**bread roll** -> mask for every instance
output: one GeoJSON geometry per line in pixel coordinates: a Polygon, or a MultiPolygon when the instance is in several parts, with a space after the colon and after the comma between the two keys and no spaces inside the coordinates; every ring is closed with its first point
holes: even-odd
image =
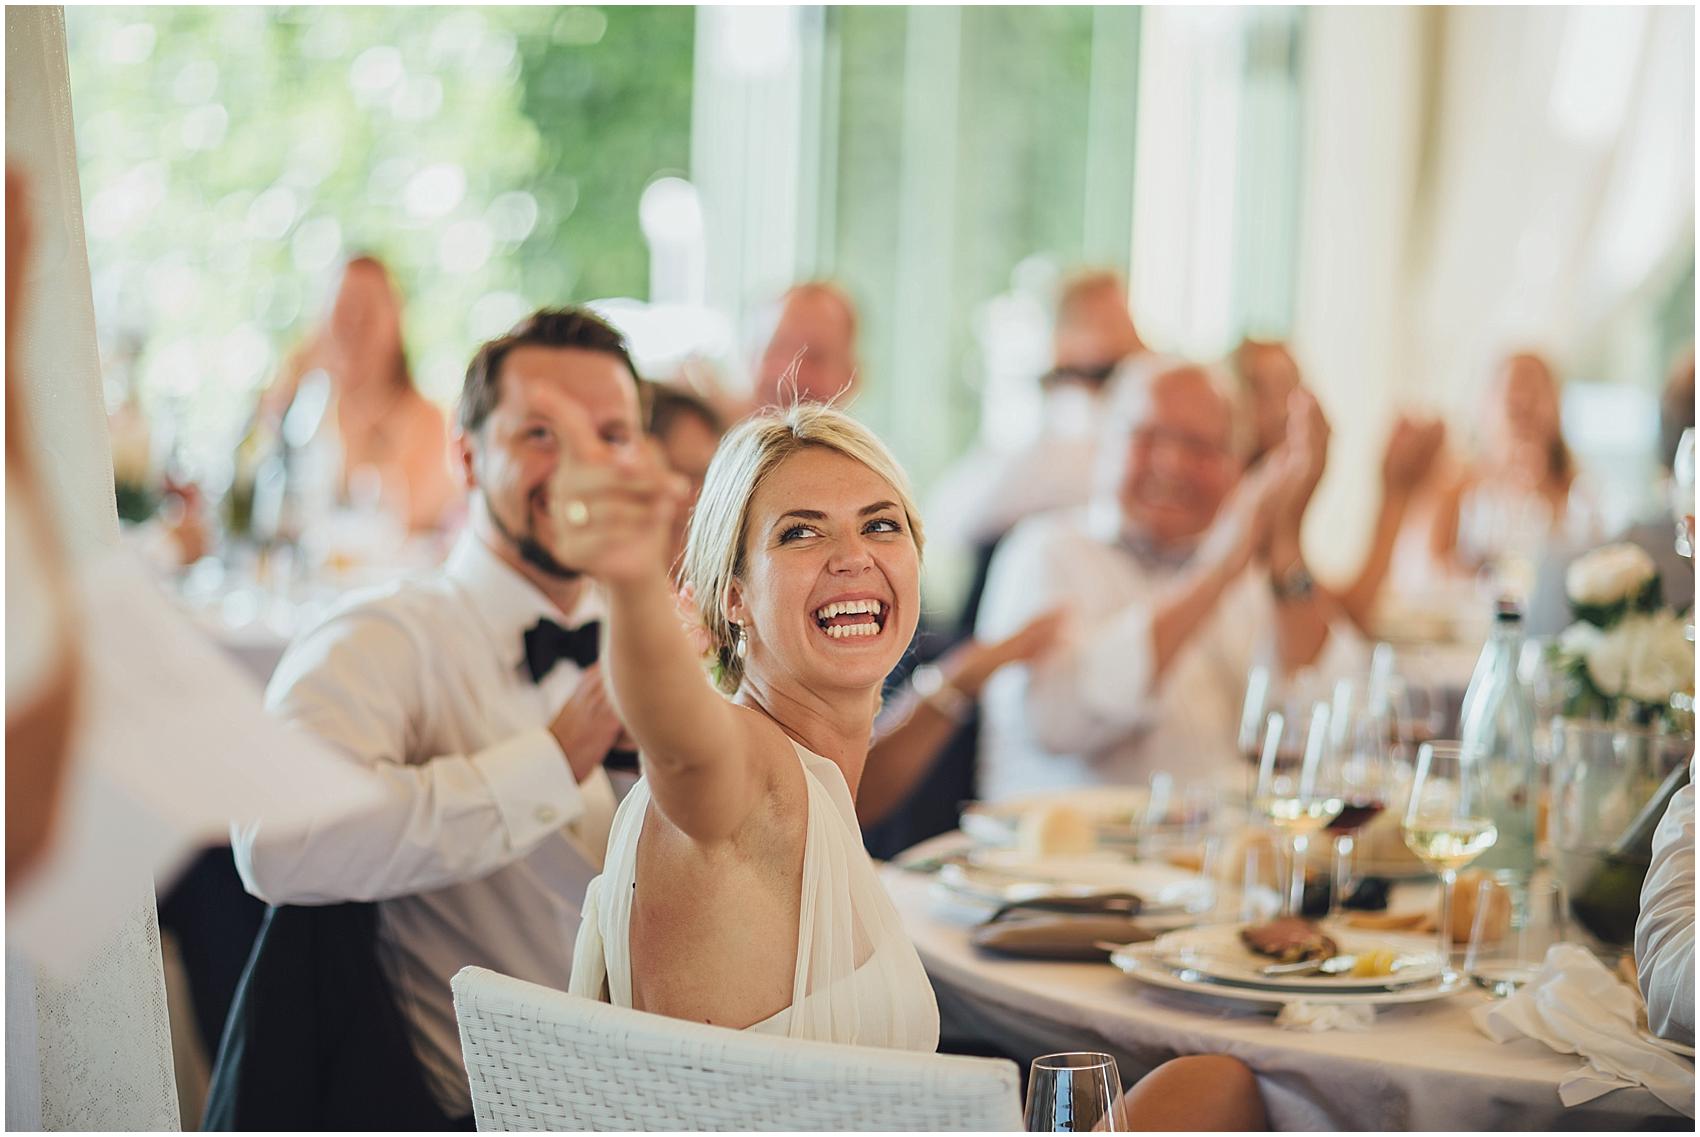
{"type": "Polygon", "coordinates": [[[1093,852],[1097,844],[1095,831],[1089,819],[1078,810],[1066,805],[1054,804],[1030,810],[1023,814],[1017,828],[1017,848],[1024,857],[1036,859],[1083,855],[1093,852]]]}

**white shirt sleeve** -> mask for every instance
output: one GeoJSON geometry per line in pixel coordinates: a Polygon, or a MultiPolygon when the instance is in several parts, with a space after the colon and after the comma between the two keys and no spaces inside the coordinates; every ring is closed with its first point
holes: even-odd
{"type": "Polygon", "coordinates": [[[335,817],[307,832],[266,834],[264,819],[232,829],[236,863],[249,891],[268,902],[304,904],[375,900],[416,893],[481,877],[521,857],[547,835],[576,820],[586,805],[553,735],[541,727],[525,730],[473,753],[437,755],[409,764],[419,726],[432,703],[427,648],[392,614],[367,606],[338,615],[294,645],[281,661],[267,693],[268,709],[296,727],[313,733],[339,755],[369,771],[381,793],[381,804],[347,817],[335,817]]]}
{"type": "Polygon", "coordinates": [[[1693,1044],[1695,1016],[1694,955],[1695,889],[1695,790],[1692,780],[1674,795],[1654,838],[1651,864],[1642,890],[1641,909],[1636,928],[1635,953],[1640,985],[1646,1000],[1650,1028],[1661,1037],[1693,1044]]]}
{"type": "MultiPolygon", "coordinates": [[[[988,688],[987,697],[1017,699],[1034,743],[1051,753],[1088,755],[1116,744],[1152,721],[1150,605],[1136,602],[1110,614],[1075,609],[1061,641],[1047,658],[1029,667],[1023,683],[1003,682],[988,688]]],[[[1076,538],[1055,528],[1048,517],[1015,529],[997,555],[989,576],[976,634],[982,640],[1003,638],[1045,609],[1096,592],[1085,578],[1094,560],[1076,538]]]]}

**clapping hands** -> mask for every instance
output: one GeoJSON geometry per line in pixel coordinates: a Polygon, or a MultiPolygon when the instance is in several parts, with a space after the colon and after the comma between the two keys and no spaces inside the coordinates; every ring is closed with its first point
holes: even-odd
{"type": "Polygon", "coordinates": [[[1422,482],[1432,468],[1445,438],[1445,425],[1438,419],[1420,419],[1402,414],[1395,422],[1387,444],[1382,463],[1383,492],[1389,495],[1410,493],[1422,482]]]}

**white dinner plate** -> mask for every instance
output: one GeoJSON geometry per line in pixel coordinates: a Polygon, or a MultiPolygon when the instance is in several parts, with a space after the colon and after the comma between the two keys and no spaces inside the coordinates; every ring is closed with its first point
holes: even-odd
{"type": "Polygon", "coordinates": [[[1189,970],[1225,983],[1271,990],[1313,993],[1381,990],[1437,980],[1444,964],[1431,939],[1345,928],[1327,928],[1323,931],[1338,944],[1341,954],[1360,955],[1383,948],[1395,952],[1395,970],[1389,976],[1369,978],[1346,975],[1264,976],[1261,970],[1275,961],[1248,950],[1238,935],[1244,924],[1226,924],[1170,932],[1150,944],[1154,958],[1176,970],[1189,970]]]}
{"type": "Polygon", "coordinates": [[[1072,857],[1022,858],[1014,850],[975,850],[969,854],[969,864],[947,864],[941,869],[940,880],[951,887],[973,892],[1002,904],[1046,895],[1086,895],[1123,890],[1140,896],[1148,909],[1155,911],[1176,910],[1199,912],[1210,909],[1216,903],[1216,888],[1196,873],[1160,862],[1132,861],[1108,852],[1072,857]]]}
{"type": "Polygon", "coordinates": [[[1455,971],[1444,980],[1435,980],[1387,990],[1325,991],[1274,989],[1232,985],[1214,980],[1196,971],[1174,968],[1154,954],[1154,942],[1126,946],[1111,954],[1111,962],[1127,975],[1154,987],[1200,995],[1215,999],[1256,1005],[1260,1007],[1276,1007],[1300,1001],[1316,1004],[1368,1005],[1375,1006],[1419,1003],[1446,997],[1469,987],[1467,976],[1455,971]]]}
{"type": "Polygon", "coordinates": [[[1079,812],[1092,824],[1098,841],[1104,844],[1132,844],[1137,838],[1135,823],[1143,819],[1150,791],[1143,787],[1102,787],[1098,788],[1043,792],[1022,795],[995,803],[975,802],[965,807],[960,824],[961,830],[978,843],[995,846],[1013,846],[1021,819],[1027,812],[1051,806],[1064,805],[1079,812]]]}

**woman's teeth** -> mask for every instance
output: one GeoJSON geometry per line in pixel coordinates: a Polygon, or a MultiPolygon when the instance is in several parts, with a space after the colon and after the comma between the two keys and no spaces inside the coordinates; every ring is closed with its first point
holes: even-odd
{"type": "Polygon", "coordinates": [[[883,625],[884,605],[876,600],[855,600],[833,603],[822,607],[814,613],[817,623],[827,635],[833,638],[866,637],[878,635],[883,625]]]}

